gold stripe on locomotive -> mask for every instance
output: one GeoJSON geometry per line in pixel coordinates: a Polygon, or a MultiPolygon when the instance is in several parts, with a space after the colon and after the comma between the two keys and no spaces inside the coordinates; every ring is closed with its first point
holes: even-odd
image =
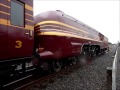
{"type": "Polygon", "coordinates": [[[39,25],[45,24],[49,24],[47,23],[52,24],[56,24],[68,27],[69,28],[83,32],[88,34],[89,33],[80,29],[69,25],[61,22],[56,21],[52,21],[50,20],[48,21],[43,21],[36,24],[35,23],[35,27],[39,25]]]}
{"type": "Polygon", "coordinates": [[[14,27],[26,29],[29,30],[34,30],[34,27],[29,25],[25,25],[25,28],[23,27],[15,26],[10,24],[10,20],[8,20],[0,18],[0,22],[1,20],[0,24],[5,25],[11,26],[14,27]]]}

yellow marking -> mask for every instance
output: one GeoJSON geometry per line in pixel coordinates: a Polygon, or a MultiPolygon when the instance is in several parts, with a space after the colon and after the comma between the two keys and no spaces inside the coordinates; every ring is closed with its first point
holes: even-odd
{"type": "Polygon", "coordinates": [[[40,35],[51,35],[62,36],[73,37],[83,39],[89,40],[93,41],[102,42],[102,41],[92,39],[84,37],[83,37],[76,35],[66,33],[58,32],[44,32],[36,34],[39,36],[40,35]]]}
{"type": "Polygon", "coordinates": [[[33,11],[33,7],[29,6],[30,5],[25,4],[25,8],[31,11],[33,11]]]}
{"type": "Polygon", "coordinates": [[[10,7],[4,4],[0,3],[0,6],[3,6],[7,8],[11,8],[10,7]]]}
{"type": "Polygon", "coordinates": [[[63,30],[59,29],[51,29],[47,28],[49,29],[39,29],[41,30],[48,31],[46,30],[50,31],[55,30],[53,31],[58,31],[66,33],[78,34],[77,33],[68,31],[63,30]]]}
{"type": "Polygon", "coordinates": [[[25,28],[29,30],[34,30],[34,27],[29,25],[25,25],[25,28]]]}
{"type": "Polygon", "coordinates": [[[25,20],[33,23],[34,21],[27,19],[25,19],[25,20]]]}
{"type": "Polygon", "coordinates": [[[8,20],[2,19],[0,17],[0,24],[7,25],[8,25],[8,20]]]}
{"type": "Polygon", "coordinates": [[[89,33],[80,29],[69,25],[61,22],[56,21],[52,21],[50,20],[48,21],[43,21],[36,24],[35,23],[35,27],[39,25],[45,24],[49,24],[47,23],[52,24],[50,23],[55,24],[56,24],[68,27],[68,28],[72,28],[72,29],[80,31],[88,34],[89,33]]]}
{"type": "Polygon", "coordinates": [[[22,41],[18,40],[16,41],[15,41],[17,45],[16,44],[15,48],[21,48],[22,46],[22,41]]]}
{"type": "Polygon", "coordinates": [[[53,27],[64,28],[62,26],[50,25],[44,25],[40,26],[41,28],[44,27],[51,26],[49,27],[53,27]]]}
{"type": "Polygon", "coordinates": [[[43,25],[39,27],[45,27],[49,26],[54,27],[59,27],[61,26],[51,25],[43,25]]]}
{"type": "MultiPolygon", "coordinates": [[[[65,29],[63,30],[62,31],[66,30],[70,30],[69,29],[61,26],[51,25],[43,25],[41,26],[40,27],[40,28],[48,26],[55,27],[61,29],[65,29]]],[[[39,29],[41,30],[45,30],[47,28],[43,29],[39,29]]],[[[71,32],[72,33],[79,33],[77,32],[71,32]]],[[[49,30],[52,29],[51,27],[49,30]]],[[[69,33],[70,33],[70,31],[68,31],[69,33]]],[[[37,29],[36,27],[35,29],[37,29]]],[[[57,29],[56,28],[56,30],[57,30],[57,29]]],[[[67,31],[66,31],[66,32],[67,32],[67,31]]]]}
{"type": "Polygon", "coordinates": [[[24,13],[27,15],[33,17],[33,15],[32,14],[24,13]]]}
{"type": "Polygon", "coordinates": [[[8,15],[10,15],[10,13],[5,13],[7,12],[0,11],[0,13],[8,15]]]}
{"type": "Polygon", "coordinates": [[[26,28],[22,27],[11,25],[10,20],[8,20],[0,18],[0,24],[4,25],[9,26],[20,28],[30,30],[34,30],[34,27],[29,25],[25,25],[25,27],[26,28]]]}
{"type": "MultiPolygon", "coordinates": [[[[65,29],[61,31],[64,31],[64,30],[69,30],[69,29],[61,26],[57,26],[57,25],[40,25],[40,28],[35,28],[35,29],[40,29],[40,30],[48,30],[48,28],[45,28],[45,29],[41,29],[48,26],[53,27],[49,29],[50,30],[51,29],[55,30],[55,29],[53,29],[55,27],[60,29],[65,29]]],[[[83,35],[89,35],[89,33],[87,34],[79,32],[80,33],[82,34],[82,37],[83,35]]],[[[78,33],[78,32],[74,32],[72,31],[72,32],[68,31],[68,33],[78,33]]],[[[100,39],[99,38],[93,35],[96,39],[100,39]]],[[[57,29],[56,29],[57,30],[57,29]]],[[[67,31],[66,32],[67,32],[67,31]]]]}

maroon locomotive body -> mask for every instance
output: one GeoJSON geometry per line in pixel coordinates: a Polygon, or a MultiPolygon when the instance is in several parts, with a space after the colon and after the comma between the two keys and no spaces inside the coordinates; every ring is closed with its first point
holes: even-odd
{"type": "MultiPolygon", "coordinates": [[[[108,39],[102,34],[91,27],[70,16],[67,15],[61,11],[57,10],[58,11],[50,11],[39,14],[38,15],[34,17],[34,21],[35,25],[34,24],[35,34],[35,47],[37,51],[41,57],[41,61],[47,61],[47,62],[51,61],[55,63],[57,66],[59,60],[63,60],[64,58],[68,58],[77,56],[84,52],[88,53],[88,51],[91,55],[94,54],[98,54],[107,50],[108,50],[108,39]]],[[[42,65],[41,63],[42,67],[44,67],[43,63],[42,65]]],[[[46,67],[46,64],[45,65],[46,67]]]]}
{"type": "Polygon", "coordinates": [[[70,57],[80,54],[82,52],[82,48],[86,45],[91,45],[95,46],[101,50],[107,50],[108,48],[108,39],[103,35],[99,32],[94,29],[70,16],[67,15],[60,11],[49,11],[40,14],[36,16],[35,16],[34,20],[35,24],[35,34],[36,48],[40,48],[40,52],[41,57],[49,60],[52,59],[59,59],[63,58],[70,57]],[[42,48],[42,53],[41,51],[42,48]]]}
{"type": "Polygon", "coordinates": [[[28,0],[19,0],[21,1],[15,0],[0,0],[0,43],[1,41],[0,48],[0,61],[2,60],[11,59],[22,58],[26,57],[30,57],[32,55],[33,49],[34,38],[33,25],[33,11],[32,6],[33,8],[33,2],[32,2],[28,0]],[[31,33],[31,37],[30,35],[29,33],[31,33]]]}
{"type": "Polygon", "coordinates": [[[0,86],[2,82],[6,81],[9,76],[15,74],[16,71],[21,70],[25,71],[26,65],[26,63],[31,60],[30,59],[33,54],[34,46],[33,48],[34,42],[34,28],[33,11],[33,1],[31,0],[0,0],[0,86]],[[6,78],[6,80],[3,79],[6,78]],[[23,69],[24,67],[24,70],[23,69]]]}

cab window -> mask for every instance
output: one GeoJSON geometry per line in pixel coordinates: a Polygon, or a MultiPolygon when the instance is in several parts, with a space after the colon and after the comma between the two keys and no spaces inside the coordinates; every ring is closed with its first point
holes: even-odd
{"type": "Polygon", "coordinates": [[[24,3],[21,2],[16,0],[11,0],[11,24],[16,26],[20,26],[23,27],[24,25],[24,3]]]}

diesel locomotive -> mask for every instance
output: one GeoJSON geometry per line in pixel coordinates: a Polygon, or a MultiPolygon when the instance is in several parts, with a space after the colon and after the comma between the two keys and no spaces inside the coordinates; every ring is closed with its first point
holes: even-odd
{"type": "MultiPolygon", "coordinates": [[[[62,63],[67,59],[65,58],[74,58],[79,55],[82,54],[87,54],[92,57],[100,53],[102,53],[108,50],[108,39],[104,35],[97,31],[93,28],[66,14],[59,10],[46,12],[36,15],[33,20],[33,1],[31,0],[0,0],[0,78],[4,76],[4,77],[8,75],[13,75],[17,71],[24,72],[28,69],[35,66],[39,67],[44,70],[51,68],[55,71],[59,71],[62,67],[62,63]]],[[[76,62],[75,58],[72,62],[76,62]]]]}

